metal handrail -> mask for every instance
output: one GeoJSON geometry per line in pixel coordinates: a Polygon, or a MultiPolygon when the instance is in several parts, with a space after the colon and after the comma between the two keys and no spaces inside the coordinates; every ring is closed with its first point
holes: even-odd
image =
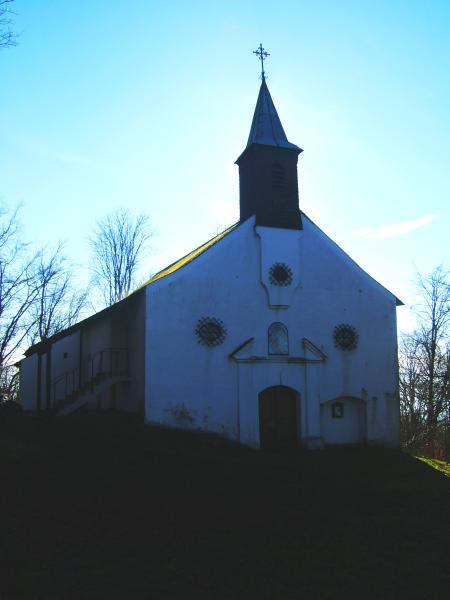
{"type": "Polygon", "coordinates": [[[75,400],[77,392],[90,388],[93,391],[95,384],[102,380],[120,376],[127,376],[129,373],[129,358],[127,348],[105,348],[90,355],[85,359],[81,365],[81,378],[79,367],[67,371],[53,380],[51,383],[52,389],[52,404],[53,408],[70,403],[70,400],[75,400]]]}

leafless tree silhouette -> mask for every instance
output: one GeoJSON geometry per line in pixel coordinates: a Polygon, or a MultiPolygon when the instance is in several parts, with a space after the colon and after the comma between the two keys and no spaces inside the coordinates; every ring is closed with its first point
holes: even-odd
{"type": "Polygon", "coordinates": [[[19,358],[26,345],[45,339],[60,330],[74,323],[84,305],[86,298],[86,292],[76,292],[72,282],[72,270],[66,259],[62,255],[62,245],[58,246],[52,254],[44,250],[31,253],[28,245],[23,242],[19,218],[20,206],[12,211],[0,205],[0,400],[13,396],[17,387],[17,375],[14,364],[19,358]]]}
{"type": "Polygon", "coordinates": [[[96,228],[90,240],[92,252],[92,269],[94,281],[103,297],[105,305],[110,305],[125,297],[136,283],[137,271],[150,239],[154,234],[150,228],[147,215],[140,214],[134,219],[127,210],[120,209],[108,215],[104,219],[97,222],[96,228]]]}
{"type": "Polygon", "coordinates": [[[73,270],[63,254],[63,246],[60,242],[55,250],[49,253],[43,250],[38,253],[35,269],[35,274],[38,291],[36,299],[31,308],[29,317],[31,325],[29,332],[29,341],[33,343],[46,339],[58,332],[76,323],[82,310],[86,304],[88,290],[84,289],[80,291],[76,290],[73,281],[73,270]]]}
{"type": "Polygon", "coordinates": [[[37,254],[29,256],[27,250],[27,246],[21,241],[18,214],[19,209],[10,212],[5,208],[0,208],[0,367],[5,366],[15,359],[18,351],[29,332],[32,326],[27,318],[31,308],[36,300],[39,292],[36,276],[37,254]]]}
{"type": "Polygon", "coordinates": [[[404,442],[412,447],[425,449],[429,454],[448,454],[447,448],[450,422],[450,274],[440,266],[427,277],[418,276],[418,287],[421,299],[416,308],[420,326],[412,333],[403,337],[400,349],[400,392],[402,419],[402,431],[404,442]]]}
{"type": "Polygon", "coordinates": [[[13,13],[10,6],[14,0],[0,0],[0,48],[4,48],[13,46],[17,45],[17,34],[12,31],[10,26],[12,22],[11,16],[13,13]]]}

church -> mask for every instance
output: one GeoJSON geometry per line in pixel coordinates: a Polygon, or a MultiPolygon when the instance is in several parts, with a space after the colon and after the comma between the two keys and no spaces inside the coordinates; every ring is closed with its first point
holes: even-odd
{"type": "Polygon", "coordinates": [[[399,446],[399,416],[396,311],[401,302],[363,270],[299,209],[297,165],[302,148],[288,141],[262,71],[262,80],[246,147],[236,161],[239,169],[240,199],[240,221],[151,278],[146,284],[119,302],[28,349],[20,365],[20,396],[24,410],[44,411],[63,416],[84,409],[130,411],[140,413],[147,423],[217,433],[246,445],[271,449],[320,448],[330,445],[371,444],[394,447],[399,446]]]}

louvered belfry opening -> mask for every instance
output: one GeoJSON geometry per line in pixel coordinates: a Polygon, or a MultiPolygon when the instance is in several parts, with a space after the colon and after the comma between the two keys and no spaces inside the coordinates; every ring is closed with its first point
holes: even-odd
{"type": "Polygon", "coordinates": [[[293,229],[302,229],[299,206],[297,168],[298,151],[294,150],[254,144],[238,159],[240,188],[240,220],[243,221],[255,214],[257,225],[293,229]]]}
{"type": "Polygon", "coordinates": [[[285,190],[285,183],[284,168],[280,163],[276,162],[272,164],[272,188],[277,191],[281,194],[283,194],[285,190]]]}

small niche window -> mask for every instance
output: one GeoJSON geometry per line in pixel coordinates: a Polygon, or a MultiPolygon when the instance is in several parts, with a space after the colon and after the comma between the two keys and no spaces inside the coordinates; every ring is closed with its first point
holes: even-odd
{"type": "Polygon", "coordinates": [[[289,353],[288,332],[287,328],[284,324],[279,322],[275,322],[270,325],[268,332],[268,351],[269,355],[288,355],[289,353]]]}
{"type": "Polygon", "coordinates": [[[66,359],[68,358],[68,352],[64,352],[63,354],[63,358],[66,359]]]}
{"type": "Polygon", "coordinates": [[[336,419],[345,417],[344,416],[344,404],[341,402],[336,402],[331,405],[332,413],[332,418],[336,418],[336,419]]]}
{"type": "Polygon", "coordinates": [[[278,163],[273,163],[272,168],[272,186],[274,190],[284,191],[285,187],[285,178],[284,169],[282,165],[278,163]]]}

